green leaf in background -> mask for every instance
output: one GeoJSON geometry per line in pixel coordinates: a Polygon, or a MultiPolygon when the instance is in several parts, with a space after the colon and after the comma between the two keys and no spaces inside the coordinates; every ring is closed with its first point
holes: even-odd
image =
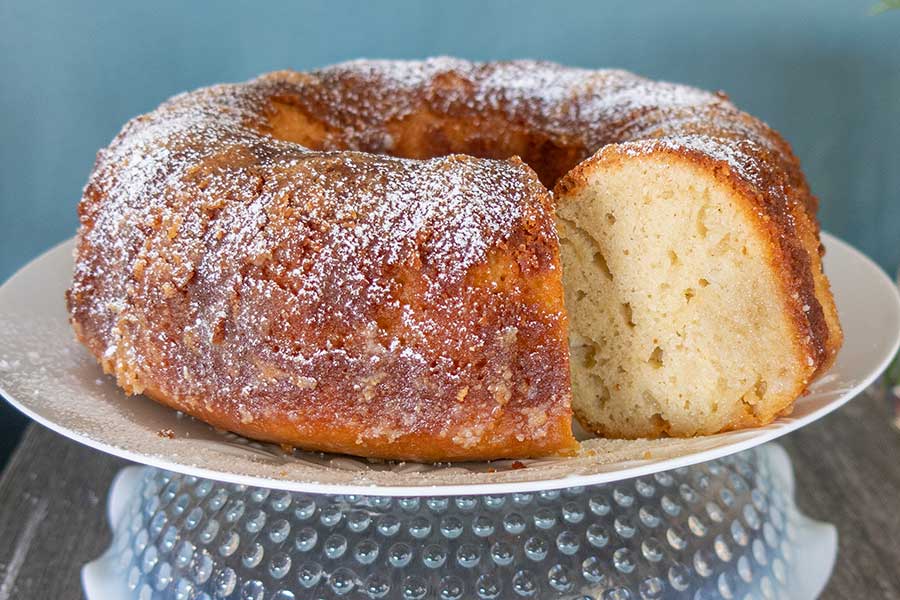
{"type": "Polygon", "coordinates": [[[878,4],[872,6],[869,12],[870,15],[875,15],[883,13],[890,10],[900,9],[900,0],[881,0],[878,4]]]}
{"type": "Polygon", "coordinates": [[[886,375],[889,388],[894,387],[900,387],[900,353],[898,353],[893,362],[888,368],[886,375]]]}

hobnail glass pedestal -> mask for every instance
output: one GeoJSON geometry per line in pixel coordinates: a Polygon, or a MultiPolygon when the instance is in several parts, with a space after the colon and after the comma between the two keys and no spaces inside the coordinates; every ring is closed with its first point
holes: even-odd
{"type": "Polygon", "coordinates": [[[799,513],[793,502],[793,478],[786,452],[771,444],[706,463],[608,484],[532,493],[438,497],[394,497],[306,494],[222,483],[147,467],[130,467],[122,471],[111,489],[108,508],[114,541],[104,555],[84,568],[83,581],[88,599],[209,600],[220,598],[248,600],[363,599],[471,599],[570,598],[574,599],[703,598],[814,598],[826,583],[836,554],[836,530],[830,525],[814,522],[799,513]]]}

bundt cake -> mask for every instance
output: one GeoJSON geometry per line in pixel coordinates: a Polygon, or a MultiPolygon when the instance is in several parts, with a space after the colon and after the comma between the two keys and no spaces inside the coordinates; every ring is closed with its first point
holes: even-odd
{"type": "Polygon", "coordinates": [[[816,205],[789,145],[765,124],[735,108],[723,95],[649,80],[621,71],[591,71],[532,61],[478,64],[442,57],[419,62],[355,61],[308,73],[276,72],[243,84],[214,86],[174,97],[147,115],[133,119],[98,157],[81,201],[75,272],[67,301],[76,335],[128,393],[140,393],[226,430],[285,445],[378,458],[434,461],[565,455],[577,449],[571,428],[572,412],[586,428],[605,437],[686,436],[766,423],[787,410],[812,379],[832,364],[842,335],[820,257],[816,205]]]}

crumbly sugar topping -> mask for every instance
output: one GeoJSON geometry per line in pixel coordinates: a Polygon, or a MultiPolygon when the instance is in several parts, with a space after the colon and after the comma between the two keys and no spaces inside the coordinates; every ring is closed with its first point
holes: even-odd
{"type": "Polygon", "coordinates": [[[467,107],[475,113],[491,110],[503,112],[511,122],[521,121],[530,129],[577,140],[595,150],[607,142],[612,127],[646,111],[700,106],[721,101],[715,94],[687,86],[651,81],[621,70],[592,70],[564,67],[554,63],[524,60],[495,63],[474,63],[446,57],[417,61],[366,60],[342,63],[312,74],[321,78],[322,90],[316,90],[335,102],[333,114],[322,115],[336,126],[366,128],[358,135],[371,135],[373,128],[399,119],[421,108],[422,98],[430,98],[438,103],[438,107],[452,105],[467,107]],[[435,83],[448,76],[462,80],[468,84],[444,89],[435,83]],[[344,102],[348,89],[353,91],[353,102],[344,102]]]}
{"type": "MultiPolygon", "coordinates": [[[[527,60],[493,63],[472,63],[453,58],[442,57],[419,61],[361,60],[339,64],[313,73],[300,92],[320,119],[342,133],[344,144],[382,152],[391,152],[390,126],[421,110],[458,115],[500,114],[504,122],[519,124],[540,139],[548,139],[582,148],[579,161],[606,145],[666,137],[670,146],[708,140],[701,152],[710,149],[727,152],[731,147],[742,146],[736,152],[778,163],[779,171],[796,172],[796,161],[786,144],[768,126],[734,107],[722,93],[713,93],[683,85],[649,80],[621,70],[591,70],[565,67],[553,63],[527,60]]],[[[759,166],[757,161],[731,161],[736,175],[755,185],[761,180],[751,171],[759,166]]],[[[793,184],[802,188],[806,183],[798,179],[793,184]]],[[[779,193],[776,188],[765,193],[779,193]]]]}

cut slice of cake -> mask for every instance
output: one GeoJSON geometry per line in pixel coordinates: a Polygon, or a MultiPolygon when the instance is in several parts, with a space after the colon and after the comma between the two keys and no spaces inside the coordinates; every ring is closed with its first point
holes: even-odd
{"type": "Polygon", "coordinates": [[[583,425],[600,436],[621,437],[690,436],[767,423],[789,409],[814,376],[829,367],[842,340],[835,308],[822,272],[815,220],[806,207],[783,194],[781,204],[758,192],[761,186],[777,186],[777,180],[753,180],[751,162],[732,150],[725,152],[712,138],[679,139],[610,145],[574,170],[557,185],[557,218],[565,285],[565,301],[570,319],[570,345],[574,411],[583,425]]]}

